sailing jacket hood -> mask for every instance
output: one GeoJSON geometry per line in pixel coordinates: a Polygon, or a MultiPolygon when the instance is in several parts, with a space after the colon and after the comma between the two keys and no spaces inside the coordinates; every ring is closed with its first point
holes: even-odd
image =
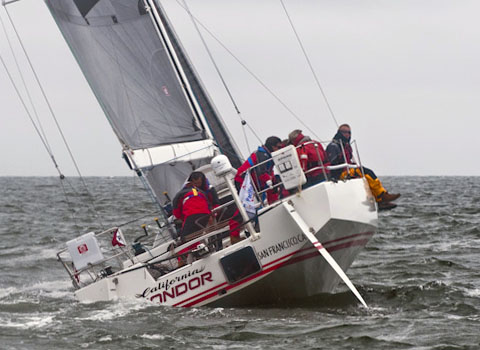
{"type": "Polygon", "coordinates": [[[333,138],[333,139],[343,143],[343,145],[350,144],[350,139],[352,138],[348,137],[348,138],[343,135],[340,131],[337,131],[337,132],[333,138]]]}
{"type": "Polygon", "coordinates": [[[305,136],[301,133],[299,133],[295,138],[295,139],[290,142],[295,146],[299,146],[298,145],[306,142],[311,141],[311,138],[307,136],[305,136]]]}

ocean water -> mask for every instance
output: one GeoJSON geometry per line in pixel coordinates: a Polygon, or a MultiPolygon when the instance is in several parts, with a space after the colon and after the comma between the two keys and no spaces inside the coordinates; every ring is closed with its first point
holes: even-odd
{"type": "MultiPolygon", "coordinates": [[[[480,349],[480,177],[387,177],[382,179],[391,192],[402,192],[397,209],[379,214],[381,227],[347,273],[369,305],[368,309],[362,308],[343,284],[334,294],[323,295],[293,304],[254,308],[213,308],[207,307],[183,309],[158,306],[138,301],[122,301],[82,304],[74,299],[72,286],[63,268],[56,260],[56,252],[64,247],[64,242],[85,232],[107,228],[154,212],[154,208],[137,178],[85,178],[89,194],[79,179],[71,179],[62,186],[57,178],[38,178],[0,177],[0,349],[224,349],[480,349]]],[[[131,224],[131,230],[138,229],[143,220],[131,224]]]]}

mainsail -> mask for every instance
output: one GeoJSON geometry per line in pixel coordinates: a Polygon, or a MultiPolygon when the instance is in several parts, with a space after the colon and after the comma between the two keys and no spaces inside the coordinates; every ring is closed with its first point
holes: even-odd
{"type": "Polygon", "coordinates": [[[125,157],[131,168],[147,179],[149,186],[159,201],[163,192],[175,193],[191,171],[209,162],[212,157],[220,151],[226,154],[234,165],[238,165],[239,153],[200,82],[158,2],[153,0],[45,0],[58,26],[63,34],[123,148],[125,157]]]}

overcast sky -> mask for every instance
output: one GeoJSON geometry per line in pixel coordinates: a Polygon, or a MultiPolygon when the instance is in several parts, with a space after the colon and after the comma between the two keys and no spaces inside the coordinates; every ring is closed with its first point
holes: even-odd
{"type": "MultiPolygon", "coordinates": [[[[362,163],[382,175],[480,175],[479,148],[476,132],[480,129],[480,24],[478,20],[480,0],[283,0],[290,14],[338,122],[350,124],[359,147],[362,163]]],[[[279,0],[188,0],[192,13],[206,26],[293,111],[313,130],[320,140],[329,140],[335,133],[336,127],[301,51],[279,0]]],[[[60,124],[83,175],[131,175],[121,157],[121,148],[44,3],[38,0],[22,0],[8,7],[45,89],[60,124]]],[[[56,175],[56,171],[8,79],[4,68],[0,66],[0,146],[2,151],[0,175],[17,176],[56,175]]],[[[262,139],[275,134],[284,139],[291,130],[304,127],[209,36],[204,35],[245,119],[262,139]]],[[[186,49],[215,103],[245,156],[259,143],[248,130],[250,151],[246,145],[239,120],[186,13],[175,0],[162,0],[186,49]]],[[[44,104],[38,106],[41,121],[60,168],[66,175],[76,175],[72,164],[44,104]]],[[[12,73],[18,79],[4,33],[0,31],[0,52],[12,73]]],[[[7,15],[2,7],[0,16],[8,27],[7,15]]],[[[34,99],[40,103],[38,90],[34,90],[34,99]]]]}

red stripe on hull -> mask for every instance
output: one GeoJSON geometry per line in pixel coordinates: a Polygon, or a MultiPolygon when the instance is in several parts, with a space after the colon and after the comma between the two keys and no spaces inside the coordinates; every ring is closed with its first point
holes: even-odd
{"type": "MultiPolygon", "coordinates": [[[[219,290],[223,290],[227,291],[250,281],[256,279],[272,272],[282,267],[320,256],[317,250],[313,251],[310,253],[301,255],[269,267],[265,269],[266,266],[271,265],[290,256],[300,253],[315,249],[313,247],[312,248],[302,249],[286,255],[278,259],[263,266],[264,270],[237,283],[229,285],[225,282],[208,290],[191,297],[172,306],[191,307],[218,295],[219,290]],[[221,288],[226,285],[226,288],[221,288]],[[199,297],[203,295],[200,299],[199,297]],[[192,302],[185,303],[189,301],[192,302]]],[[[369,239],[363,239],[361,240],[354,240],[326,248],[330,252],[336,251],[356,246],[364,246],[368,243],[369,239]]],[[[373,232],[369,232],[348,236],[348,238],[361,236],[364,235],[373,235],[373,232]]],[[[332,243],[346,239],[347,237],[327,242],[332,243]]]]}

